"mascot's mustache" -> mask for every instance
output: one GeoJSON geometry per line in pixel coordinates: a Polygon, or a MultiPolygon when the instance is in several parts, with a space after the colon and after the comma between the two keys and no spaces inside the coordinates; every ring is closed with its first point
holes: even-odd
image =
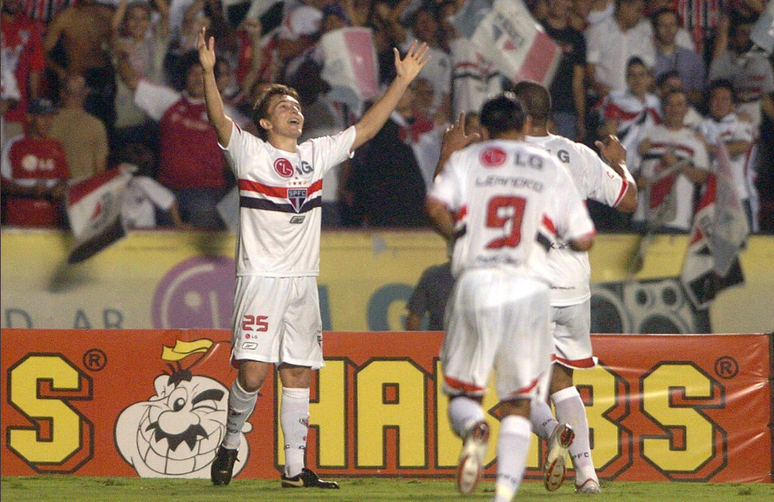
{"type": "Polygon", "coordinates": [[[150,423],[146,428],[146,431],[154,431],[154,439],[158,442],[166,437],[169,447],[172,451],[176,451],[179,445],[185,442],[192,451],[198,439],[209,437],[204,428],[199,424],[189,426],[186,430],[178,434],[169,434],[159,427],[158,421],[150,423]]]}

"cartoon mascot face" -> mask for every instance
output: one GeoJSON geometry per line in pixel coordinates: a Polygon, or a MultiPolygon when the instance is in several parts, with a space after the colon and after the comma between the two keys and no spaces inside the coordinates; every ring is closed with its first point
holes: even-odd
{"type": "MultiPolygon", "coordinates": [[[[178,367],[177,371],[159,376],[155,379],[154,384],[156,394],[144,402],[136,403],[126,408],[118,417],[115,429],[116,444],[122,456],[136,471],[140,477],[210,478],[210,465],[225,433],[228,398],[228,389],[216,380],[203,376],[194,376],[189,370],[178,367]]],[[[253,428],[247,422],[243,428],[237,463],[234,468],[234,474],[239,473],[247,462],[249,447],[244,435],[253,428]]]]}

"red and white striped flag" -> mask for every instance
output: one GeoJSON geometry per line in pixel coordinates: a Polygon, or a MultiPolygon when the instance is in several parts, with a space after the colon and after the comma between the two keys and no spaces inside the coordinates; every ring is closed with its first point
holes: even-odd
{"type": "Polygon", "coordinates": [[[345,103],[351,107],[359,117],[365,101],[377,98],[380,94],[378,82],[378,61],[370,28],[350,27],[331,31],[322,36],[319,43],[323,53],[323,68],[320,76],[331,86],[330,95],[334,100],[345,103]]]}
{"type": "Polygon", "coordinates": [[[132,176],[131,172],[117,167],[98,175],[76,183],[70,186],[67,195],[67,213],[71,229],[76,239],[75,243],[68,259],[68,263],[78,263],[92,256],[125,236],[127,232],[122,217],[123,194],[132,176]]]}
{"type": "Polygon", "coordinates": [[[723,142],[718,141],[717,169],[708,179],[705,190],[694,218],[689,244],[681,273],[681,281],[686,290],[688,296],[697,309],[706,309],[719,292],[731,286],[743,283],[744,279],[739,259],[739,253],[749,233],[749,229],[745,213],[735,189],[728,152],[723,142]]]}
{"type": "Polygon", "coordinates": [[[529,80],[550,86],[562,54],[561,50],[532,17],[522,0],[469,0],[455,17],[454,22],[456,29],[471,41],[485,58],[492,63],[499,72],[513,81],[529,80]]]}

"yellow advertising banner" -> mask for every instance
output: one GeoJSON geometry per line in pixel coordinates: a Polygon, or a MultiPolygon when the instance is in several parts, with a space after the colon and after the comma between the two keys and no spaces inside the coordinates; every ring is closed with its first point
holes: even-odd
{"type": "MultiPolygon", "coordinates": [[[[4,329],[0,341],[0,418],[0,469],[3,477],[47,473],[99,476],[208,478],[212,459],[226,429],[228,390],[236,373],[230,364],[230,333],[225,330],[36,330],[4,329]]],[[[592,339],[600,364],[592,370],[576,372],[576,383],[586,406],[595,465],[601,479],[631,481],[772,482],[772,338],[768,335],[598,335],[592,339]]],[[[326,366],[316,374],[312,384],[307,464],[326,476],[453,477],[461,443],[449,429],[438,354],[442,336],[439,332],[324,332],[326,366]]],[[[255,412],[244,428],[235,474],[244,478],[277,478],[284,462],[275,379],[271,376],[262,389],[255,412]]],[[[525,477],[541,480],[545,445],[533,440],[525,477]]],[[[492,413],[497,401],[491,389],[484,401],[495,444],[498,427],[492,413]]],[[[488,449],[486,477],[494,477],[496,447],[488,449]]]]}
{"type": "MultiPolygon", "coordinates": [[[[234,287],[234,234],[222,233],[163,231],[137,231],[99,254],[77,265],[66,264],[72,241],[65,232],[3,229],[0,265],[2,328],[121,329],[230,328],[234,287]]],[[[767,332],[774,328],[774,310],[770,306],[774,291],[774,236],[752,236],[740,257],[746,283],[721,292],[711,307],[708,321],[693,311],[678,280],[687,245],[687,236],[658,236],[650,248],[641,271],[633,277],[627,277],[627,266],[639,240],[634,235],[600,235],[590,255],[592,266],[592,331],[599,332],[634,333],[767,332]]],[[[427,231],[385,232],[341,231],[322,233],[319,286],[324,330],[393,331],[404,329],[405,305],[424,268],[446,261],[446,248],[439,236],[427,231]]]]}

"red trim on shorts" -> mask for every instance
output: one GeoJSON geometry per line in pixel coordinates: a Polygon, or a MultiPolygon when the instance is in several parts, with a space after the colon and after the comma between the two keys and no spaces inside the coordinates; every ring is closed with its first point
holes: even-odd
{"type": "Polygon", "coordinates": [[[444,379],[446,385],[455,390],[461,391],[466,393],[481,392],[485,391],[484,387],[479,387],[472,384],[460,381],[447,376],[445,376],[444,379]]]}
{"type": "Polygon", "coordinates": [[[517,390],[507,395],[514,398],[529,393],[537,386],[539,379],[535,379],[532,383],[527,386],[517,390]]]}
{"type": "Polygon", "coordinates": [[[554,360],[559,363],[565,366],[570,368],[589,369],[594,367],[595,363],[593,357],[577,360],[570,360],[562,358],[558,356],[554,355],[554,360]]]}

